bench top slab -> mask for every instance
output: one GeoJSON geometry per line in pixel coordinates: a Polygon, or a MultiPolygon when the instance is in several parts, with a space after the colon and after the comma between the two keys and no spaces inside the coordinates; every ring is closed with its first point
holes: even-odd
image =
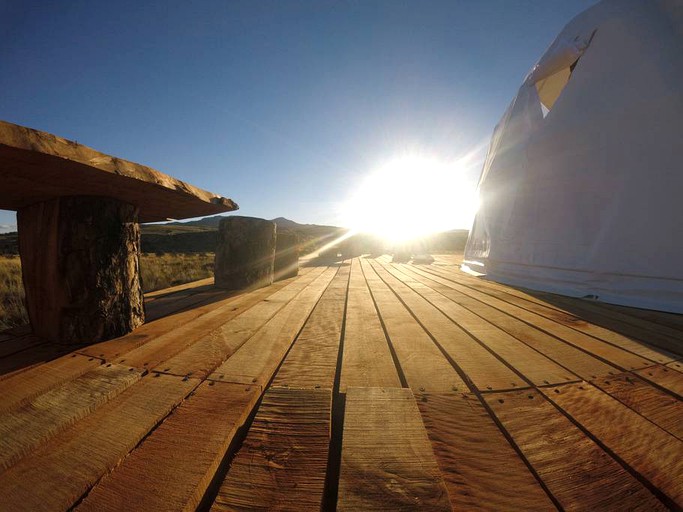
{"type": "Polygon", "coordinates": [[[84,195],[109,197],[139,206],[139,222],[151,222],[211,215],[238,209],[238,205],[231,200],[198,188],[146,166],[105,154],[75,142],[44,132],[6,122],[0,122],[0,209],[17,210],[28,205],[62,196],[84,195]]]}

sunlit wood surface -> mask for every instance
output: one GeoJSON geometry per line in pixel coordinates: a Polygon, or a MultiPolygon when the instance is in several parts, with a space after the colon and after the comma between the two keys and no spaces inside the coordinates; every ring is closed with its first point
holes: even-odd
{"type": "Polygon", "coordinates": [[[677,509],[683,504],[683,317],[510,288],[462,273],[457,256],[439,255],[431,265],[395,264],[386,256],[302,268],[299,276],[255,291],[232,293],[214,289],[209,279],[146,296],[148,323],[127,336],[87,347],[56,345],[19,330],[0,334],[0,510],[271,510],[648,510],[677,509]]]}

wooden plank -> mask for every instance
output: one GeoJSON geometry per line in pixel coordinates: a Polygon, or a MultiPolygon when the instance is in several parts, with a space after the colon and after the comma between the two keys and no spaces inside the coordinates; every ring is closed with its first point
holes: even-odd
{"type": "Polygon", "coordinates": [[[435,458],[415,400],[410,390],[397,388],[351,388],[347,390],[343,435],[342,456],[337,509],[341,511],[376,510],[394,511],[399,510],[440,511],[451,510],[448,493],[435,458]]]}
{"type": "Polygon", "coordinates": [[[106,476],[96,485],[77,509],[81,511],[116,511],[128,509],[134,504],[134,508],[140,510],[195,510],[200,502],[239,427],[243,425],[260,395],[258,388],[235,384],[204,382],[110,474],[106,476]]]}
{"type": "MultiPolygon", "coordinates": [[[[534,326],[562,340],[597,356],[621,369],[628,370],[641,368],[652,365],[652,361],[563,325],[520,307],[509,304],[501,300],[491,296],[452,282],[429,273],[403,265],[399,268],[417,280],[427,279],[462,293],[494,307],[534,326]]],[[[439,291],[443,289],[435,286],[439,291]]]]}
{"type": "Polygon", "coordinates": [[[283,510],[300,511],[321,509],[329,449],[332,397],[330,389],[291,389],[271,387],[265,394],[245,440],[221,486],[211,510],[283,510]]]}
{"type": "Polygon", "coordinates": [[[534,476],[504,436],[479,400],[473,394],[444,394],[426,393],[415,396],[440,469],[446,484],[454,510],[549,510],[554,508],[553,503],[534,476]]]}
{"type": "Polygon", "coordinates": [[[618,375],[592,380],[591,383],[622,403],[629,407],[679,439],[683,441],[683,401],[677,399],[630,373],[623,373],[618,375]]]}
{"type": "Polygon", "coordinates": [[[570,415],[609,449],[678,505],[683,507],[683,442],[593,386],[585,384],[573,384],[541,390],[546,396],[570,415]]]}
{"type": "MultiPolygon", "coordinates": [[[[457,274],[451,274],[450,280],[513,305],[520,307],[578,331],[600,339],[617,346],[655,362],[666,363],[675,359],[676,355],[663,349],[655,349],[643,343],[657,344],[661,347],[675,349],[678,343],[677,339],[641,329],[636,326],[624,324],[601,315],[597,315],[589,308],[581,306],[578,300],[556,298],[555,302],[566,306],[576,303],[575,307],[581,316],[542,303],[525,299],[510,293],[500,285],[494,286],[489,282],[467,278],[462,278],[457,274]],[[626,336],[610,329],[617,329],[628,330],[630,335],[626,336]],[[640,341],[632,338],[640,337],[640,341]]],[[[683,333],[675,333],[679,336],[683,333]]]]}
{"type": "Polygon", "coordinates": [[[167,371],[179,375],[190,373],[184,369],[196,362],[195,353],[191,348],[196,342],[208,340],[207,351],[199,350],[199,360],[200,366],[204,363],[203,359],[209,355],[209,350],[217,345],[219,350],[223,350],[224,340],[237,330],[247,325],[256,330],[282,308],[317,276],[310,274],[273,293],[266,287],[241,296],[236,301],[187,324],[183,325],[164,335],[153,339],[140,347],[125,354],[117,362],[138,367],[156,368],[162,363],[183,352],[187,359],[175,359],[176,368],[167,371]]]}
{"type": "Polygon", "coordinates": [[[174,286],[145,293],[144,297],[146,302],[151,299],[156,299],[162,297],[168,297],[177,295],[178,292],[187,291],[194,293],[213,285],[213,277],[209,277],[204,279],[194,281],[174,286]]]}
{"type": "Polygon", "coordinates": [[[23,335],[25,336],[15,337],[0,344],[0,358],[5,358],[17,353],[46,343],[46,340],[33,335],[23,335]]]}
{"type": "Polygon", "coordinates": [[[44,343],[27,350],[24,350],[6,358],[0,358],[0,382],[41,365],[64,355],[70,354],[75,349],[80,347],[77,345],[63,345],[52,343],[44,343]]]}
{"type": "Polygon", "coordinates": [[[537,391],[529,390],[486,394],[484,398],[546,486],[565,510],[640,510],[645,511],[666,510],[665,506],[636,479],[571,422],[537,391]]]}
{"type": "Polygon", "coordinates": [[[683,328],[683,314],[672,313],[650,310],[635,308],[613,304],[601,303],[595,304],[602,309],[618,312],[662,325],[664,325],[672,329],[681,331],[683,328]]]}
{"type": "Polygon", "coordinates": [[[364,274],[377,308],[397,357],[401,369],[410,388],[415,392],[440,392],[456,390],[464,391],[468,390],[467,386],[447,359],[424,330],[386,284],[381,280],[367,260],[361,260],[364,274]]]}
{"type": "Polygon", "coordinates": [[[411,311],[423,327],[436,341],[479,390],[507,389],[517,387],[521,388],[527,386],[526,382],[475,340],[464,330],[412,289],[387,272],[379,265],[372,264],[378,274],[393,290],[401,300],[411,311]]]}
{"type": "Polygon", "coordinates": [[[390,349],[362,271],[358,258],[352,260],[351,274],[349,285],[340,386],[340,391],[344,393],[349,386],[382,387],[400,387],[401,383],[391,355],[390,349]]]}
{"type": "Polygon", "coordinates": [[[4,412],[0,418],[0,469],[6,469],[57,434],[75,423],[128,388],[140,379],[141,372],[128,367],[108,364],[100,366],[69,382],[55,389],[51,390],[12,410],[4,412]]]}
{"type": "Polygon", "coordinates": [[[576,375],[586,380],[600,376],[620,373],[620,370],[581,350],[572,345],[564,343],[552,336],[499,310],[450,289],[440,289],[439,291],[450,299],[521,341],[557,363],[576,375]]]}
{"type": "Polygon", "coordinates": [[[209,378],[220,381],[259,385],[263,387],[268,383],[290,347],[296,338],[314,307],[337,272],[337,268],[332,267],[327,269],[323,274],[287,304],[260,329],[243,344],[233,355],[211,374],[209,378]]]}
{"type": "Polygon", "coordinates": [[[69,508],[105,474],[113,469],[161,419],[199,384],[198,380],[155,374],[146,376],[119,396],[77,423],[71,428],[53,437],[50,443],[42,446],[0,475],[0,494],[3,498],[3,506],[8,510],[64,510],[69,508]]]}
{"type": "Polygon", "coordinates": [[[635,374],[667,390],[675,395],[680,399],[683,399],[683,375],[682,373],[661,365],[653,365],[655,366],[632,372],[635,374]]]}
{"type": "MultiPolygon", "coordinates": [[[[539,385],[550,383],[561,383],[578,380],[578,377],[560,366],[552,360],[490,323],[426,285],[411,279],[404,278],[404,283],[418,293],[435,307],[484,345],[516,369],[534,384],[539,385]]],[[[388,271],[396,278],[402,275],[393,268],[388,271]]]]}
{"type": "Polygon", "coordinates": [[[673,361],[675,362],[668,363],[665,367],[673,369],[679,372],[683,372],[683,364],[679,361],[673,361]]]}
{"type": "Polygon", "coordinates": [[[272,385],[280,387],[333,389],[335,378],[349,277],[350,265],[346,264],[341,267],[315,308],[275,376],[272,385]]]}
{"type": "Polygon", "coordinates": [[[141,222],[163,221],[170,217],[177,219],[210,215],[237,209],[237,205],[231,200],[200,189],[148,167],[108,155],[77,143],[51,134],[6,122],[0,120],[0,188],[4,191],[0,200],[0,208],[14,210],[59,196],[87,196],[114,197],[119,200],[139,207],[141,222]]]}
{"type": "Polygon", "coordinates": [[[325,279],[325,275],[311,274],[311,278],[318,276],[311,285],[310,279],[299,281],[295,286],[284,289],[252,307],[252,308],[204,336],[182,351],[157,365],[153,370],[178,375],[190,375],[200,378],[204,378],[208,376],[261,328],[285,309],[289,302],[304,294],[307,286],[319,286],[315,283],[325,279]]]}
{"type": "Polygon", "coordinates": [[[43,393],[80,376],[87,372],[96,368],[102,364],[101,360],[75,354],[71,354],[43,364],[36,368],[15,375],[4,380],[2,384],[2,392],[0,396],[0,413],[16,407],[43,393]]]}
{"type": "Polygon", "coordinates": [[[185,340],[190,333],[205,334],[274,294],[292,283],[282,282],[269,287],[229,297],[223,301],[208,304],[177,313],[143,325],[128,335],[115,339],[95,344],[80,350],[82,354],[104,358],[109,361],[119,361],[123,355],[148,343],[155,340],[157,345],[163,346],[165,342],[179,336],[185,340]],[[186,330],[178,332],[179,327],[186,330]]]}

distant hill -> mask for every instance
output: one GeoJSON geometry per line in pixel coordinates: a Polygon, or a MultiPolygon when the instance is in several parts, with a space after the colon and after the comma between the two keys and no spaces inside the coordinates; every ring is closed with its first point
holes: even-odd
{"type": "MultiPolygon", "coordinates": [[[[215,249],[218,225],[225,216],[213,216],[187,222],[174,222],[162,224],[152,224],[142,225],[141,230],[142,235],[141,246],[142,252],[150,253],[179,252],[185,253],[192,252],[213,252],[215,249]]],[[[271,220],[276,224],[278,231],[295,233],[306,251],[312,251],[344,233],[346,229],[333,226],[327,226],[311,224],[301,224],[283,217],[279,217],[271,220]]]]}

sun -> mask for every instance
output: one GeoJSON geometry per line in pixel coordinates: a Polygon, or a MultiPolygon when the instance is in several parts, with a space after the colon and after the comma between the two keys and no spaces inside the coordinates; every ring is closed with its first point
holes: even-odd
{"type": "Polygon", "coordinates": [[[407,242],[431,234],[456,228],[469,228],[477,208],[477,201],[474,187],[465,177],[465,167],[459,163],[443,163],[429,158],[410,156],[389,162],[365,178],[344,205],[343,217],[347,226],[353,230],[378,236],[391,243],[407,242]]]}

